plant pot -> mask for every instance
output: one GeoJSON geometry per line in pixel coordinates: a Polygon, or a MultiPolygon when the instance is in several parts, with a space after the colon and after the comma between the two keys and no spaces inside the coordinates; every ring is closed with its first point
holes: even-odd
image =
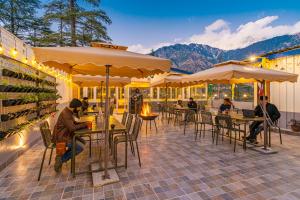
{"type": "Polygon", "coordinates": [[[6,86],[4,85],[0,85],[0,92],[5,92],[6,88],[6,86]]]}
{"type": "Polygon", "coordinates": [[[12,92],[14,87],[11,85],[7,85],[5,91],[6,92],[12,92]]]}
{"type": "Polygon", "coordinates": [[[10,76],[12,75],[11,71],[7,69],[3,69],[2,71],[2,75],[5,76],[11,77],[10,76]]]}
{"type": "Polygon", "coordinates": [[[2,114],[1,117],[1,121],[4,122],[9,120],[9,115],[7,114],[2,114]]]}
{"type": "Polygon", "coordinates": [[[19,74],[15,72],[13,72],[12,77],[17,78],[18,78],[18,76],[19,74]]]}
{"type": "Polygon", "coordinates": [[[23,73],[18,73],[18,77],[19,79],[23,79],[24,76],[23,73]]]}

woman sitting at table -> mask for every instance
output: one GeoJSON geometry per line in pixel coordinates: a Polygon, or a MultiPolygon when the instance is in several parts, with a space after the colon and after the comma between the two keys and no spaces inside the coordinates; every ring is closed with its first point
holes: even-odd
{"type": "Polygon", "coordinates": [[[219,109],[219,113],[220,111],[221,113],[225,111],[227,111],[234,108],[234,106],[232,102],[231,102],[229,98],[224,98],[224,100],[223,105],[222,103],[219,109]]]}
{"type": "MultiPolygon", "coordinates": [[[[52,141],[54,144],[61,143],[65,143],[67,148],[67,151],[62,155],[56,155],[55,163],[54,167],[56,172],[60,172],[61,171],[62,163],[67,162],[70,158],[71,160],[72,150],[72,141],[73,133],[77,130],[85,128],[87,128],[87,124],[84,122],[85,123],[80,123],[75,121],[74,115],[77,115],[80,110],[82,106],[82,102],[78,99],[74,98],[70,103],[68,107],[64,108],[62,112],[60,114],[54,128],[53,132],[52,141]]],[[[76,138],[78,139],[76,140],[81,142],[76,142],[76,155],[82,152],[83,150],[82,144],[83,146],[85,142],[82,138],[76,138]]]]}

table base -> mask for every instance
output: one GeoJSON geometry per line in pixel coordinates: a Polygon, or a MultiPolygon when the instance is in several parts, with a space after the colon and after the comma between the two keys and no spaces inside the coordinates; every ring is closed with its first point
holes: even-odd
{"type": "Polygon", "coordinates": [[[279,152],[269,147],[265,148],[263,146],[261,147],[253,147],[252,149],[259,152],[263,154],[275,154],[279,152]]]}
{"type": "Polygon", "coordinates": [[[95,164],[91,164],[91,169],[92,171],[97,171],[92,173],[92,179],[94,188],[95,187],[103,186],[109,184],[115,183],[120,181],[119,178],[119,177],[115,169],[110,169],[108,170],[109,178],[105,179],[103,178],[104,174],[104,171],[98,171],[100,169],[100,167],[99,163],[93,163],[95,164]]]}

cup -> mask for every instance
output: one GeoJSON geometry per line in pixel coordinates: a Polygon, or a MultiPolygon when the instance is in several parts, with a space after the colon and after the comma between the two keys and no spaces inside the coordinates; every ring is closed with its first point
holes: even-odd
{"type": "Polygon", "coordinates": [[[92,122],[90,121],[85,122],[87,123],[87,125],[88,129],[92,129],[92,122]]]}

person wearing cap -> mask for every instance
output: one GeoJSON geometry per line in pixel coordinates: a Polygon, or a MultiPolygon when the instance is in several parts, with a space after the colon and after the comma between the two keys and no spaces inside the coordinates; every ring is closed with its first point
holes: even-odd
{"type": "Polygon", "coordinates": [[[188,105],[187,105],[189,109],[194,110],[196,113],[197,111],[197,104],[193,99],[191,96],[189,99],[188,105]]]}
{"type": "MultiPolygon", "coordinates": [[[[252,143],[256,143],[256,139],[258,134],[263,130],[263,126],[260,125],[264,122],[260,121],[254,121],[254,122],[250,124],[249,129],[250,127],[250,132],[249,136],[246,137],[246,140],[250,141],[252,143]]],[[[268,98],[269,97],[265,96],[266,109],[271,121],[274,122],[275,122],[279,119],[281,115],[276,106],[275,105],[268,102],[268,98]]],[[[257,105],[254,111],[256,116],[261,117],[263,117],[263,109],[262,111],[263,106],[263,102],[264,96],[260,96],[260,100],[259,105],[257,105]]]]}
{"type": "Polygon", "coordinates": [[[221,113],[227,110],[229,110],[233,108],[234,108],[234,106],[232,102],[231,102],[229,98],[224,98],[224,100],[223,105],[222,103],[219,109],[219,110],[221,113]]]}
{"type": "MultiPolygon", "coordinates": [[[[74,98],[67,107],[62,110],[54,127],[52,139],[53,144],[61,143],[65,143],[67,148],[67,151],[62,155],[57,155],[55,160],[55,164],[54,167],[56,172],[60,172],[61,171],[62,163],[67,162],[70,158],[71,160],[72,150],[72,139],[74,131],[85,128],[87,128],[87,123],[80,123],[75,121],[74,116],[75,115],[77,115],[80,110],[82,106],[82,102],[78,99],[74,98]]],[[[83,151],[82,143],[84,145],[84,141],[80,138],[78,139],[81,139],[76,141],[76,155],[83,151]]]]}

